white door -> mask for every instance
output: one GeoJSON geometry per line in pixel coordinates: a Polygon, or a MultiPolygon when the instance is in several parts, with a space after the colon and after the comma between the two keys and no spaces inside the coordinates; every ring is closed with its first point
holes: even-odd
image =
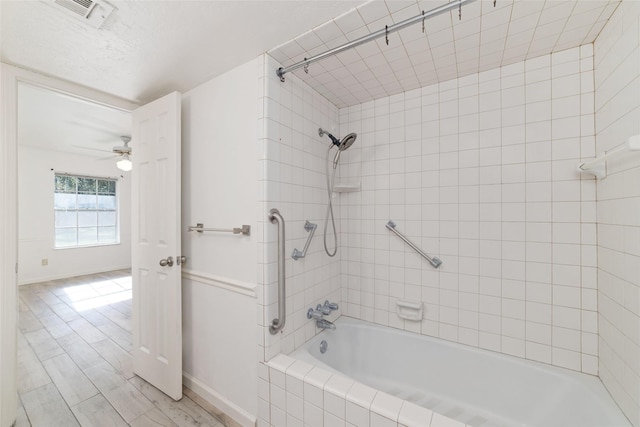
{"type": "Polygon", "coordinates": [[[132,268],[133,290],[133,356],[134,372],[175,400],[182,398],[182,337],[181,314],[181,264],[179,260],[181,252],[181,165],[181,96],[177,91],[133,111],[132,151],[132,268]]]}

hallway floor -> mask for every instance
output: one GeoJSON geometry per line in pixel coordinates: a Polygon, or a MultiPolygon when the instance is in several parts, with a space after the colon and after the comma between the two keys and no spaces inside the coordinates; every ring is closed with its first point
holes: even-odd
{"type": "Polygon", "coordinates": [[[183,398],[177,403],[132,372],[131,345],[131,277],[129,271],[120,270],[111,272],[27,285],[19,287],[20,307],[18,342],[18,387],[20,402],[16,426],[132,426],[201,426],[224,427],[223,423],[194,400],[207,404],[187,388],[183,398]]]}

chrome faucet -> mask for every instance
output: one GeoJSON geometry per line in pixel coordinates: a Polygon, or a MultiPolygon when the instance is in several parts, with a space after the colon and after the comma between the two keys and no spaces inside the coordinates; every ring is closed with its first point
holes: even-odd
{"type": "Polygon", "coordinates": [[[329,315],[333,311],[338,309],[338,304],[334,303],[330,303],[327,299],[324,304],[325,305],[317,304],[315,311],[313,308],[309,308],[307,312],[307,319],[315,319],[317,328],[335,330],[336,326],[331,322],[323,318],[325,315],[329,315]]]}
{"type": "MultiPolygon", "coordinates": [[[[323,311],[322,311],[318,308],[314,310],[310,307],[307,313],[307,318],[309,319],[322,320],[324,315],[323,311]]],[[[318,307],[321,307],[319,304],[318,307]]]]}
{"type": "Polygon", "coordinates": [[[326,300],[323,307],[326,309],[329,309],[330,312],[338,309],[339,307],[337,303],[332,303],[327,300],[326,300]]]}
{"type": "Polygon", "coordinates": [[[325,319],[317,319],[316,322],[316,326],[319,328],[324,329],[328,329],[335,330],[336,328],[336,326],[331,322],[325,319]]]}
{"type": "Polygon", "coordinates": [[[315,311],[320,312],[324,315],[330,315],[332,311],[328,306],[324,306],[320,304],[318,304],[315,311]]]}

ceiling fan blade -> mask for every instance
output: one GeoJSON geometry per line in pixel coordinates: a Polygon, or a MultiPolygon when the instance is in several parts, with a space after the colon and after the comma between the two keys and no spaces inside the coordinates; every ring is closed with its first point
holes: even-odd
{"type": "Polygon", "coordinates": [[[122,156],[118,155],[113,155],[112,156],[102,157],[95,160],[101,161],[108,160],[114,160],[122,156]]]}
{"type": "Polygon", "coordinates": [[[131,147],[125,146],[120,146],[118,147],[113,147],[112,151],[115,153],[122,155],[123,154],[131,154],[131,147]]]}
{"type": "Polygon", "coordinates": [[[66,123],[76,126],[81,126],[85,128],[88,128],[106,135],[108,135],[114,140],[118,140],[121,134],[113,130],[113,124],[97,119],[94,117],[85,117],[81,120],[65,120],[66,123]]]}
{"type": "Polygon", "coordinates": [[[112,151],[108,150],[100,149],[97,148],[87,147],[76,145],[71,145],[74,147],[86,150],[98,151],[102,152],[106,152],[108,153],[112,151]]]}

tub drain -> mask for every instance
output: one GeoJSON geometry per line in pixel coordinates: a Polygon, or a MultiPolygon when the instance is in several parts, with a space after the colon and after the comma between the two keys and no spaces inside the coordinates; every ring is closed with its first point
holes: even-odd
{"type": "Polygon", "coordinates": [[[328,342],[327,344],[326,340],[322,340],[320,344],[320,351],[323,355],[327,350],[328,346],[328,342]]]}

